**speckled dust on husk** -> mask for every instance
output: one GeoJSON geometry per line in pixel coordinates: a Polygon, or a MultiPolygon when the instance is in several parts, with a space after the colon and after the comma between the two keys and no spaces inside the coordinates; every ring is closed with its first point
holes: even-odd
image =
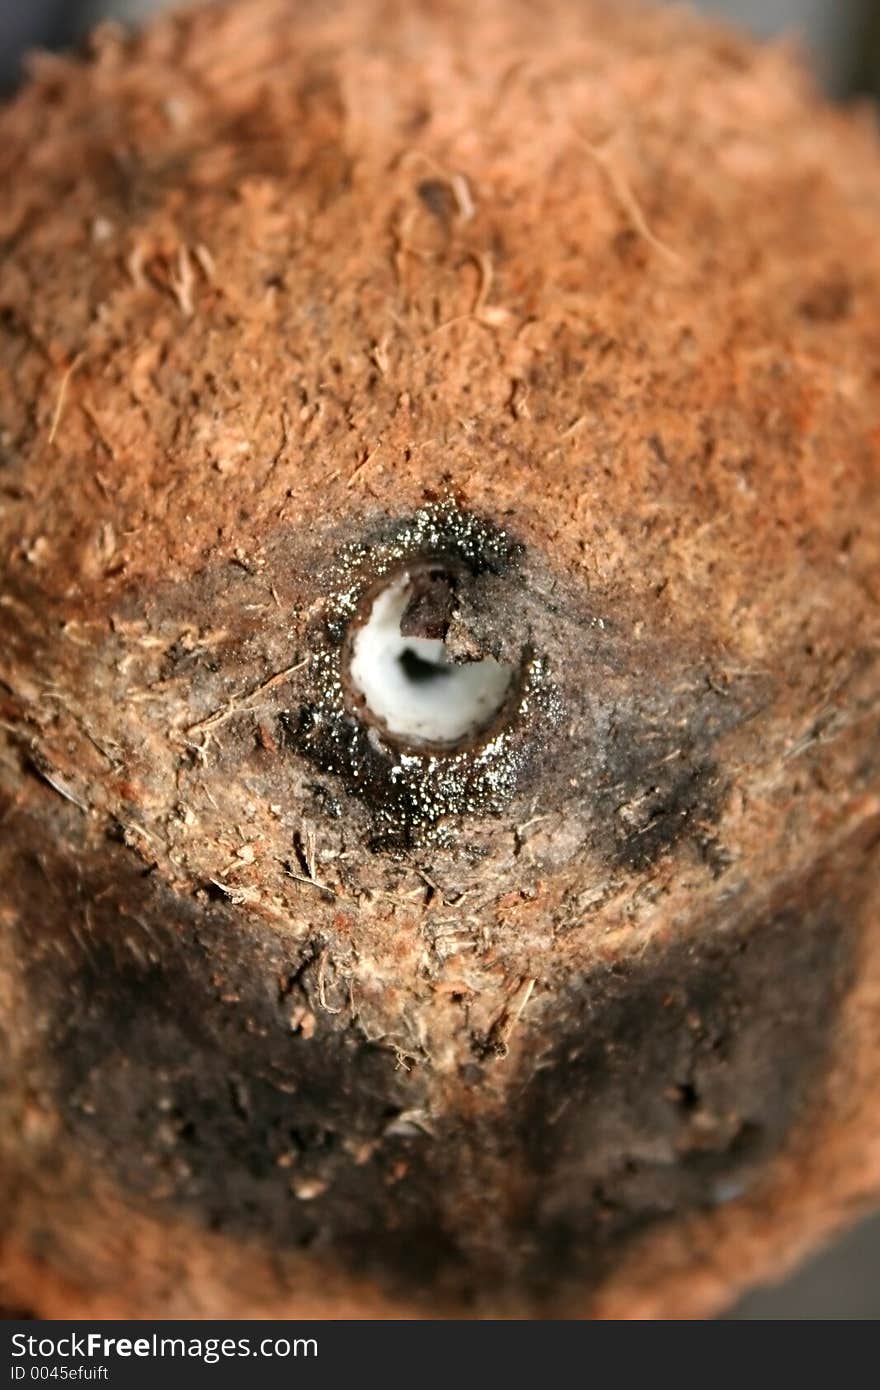
{"type": "Polygon", "coordinates": [[[81,58],[34,58],[29,82],[0,115],[0,740],[1,1299],[44,1316],[402,1315],[681,1316],[708,1312],[787,1265],[875,1197],[880,1179],[878,667],[880,382],[880,153],[874,112],[830,110],[791,56],[675,11],[596,3],[318,3],[257,0],[165,19],[135,37],[104,29],[81,58]],[[376,584],[427,562],[456,576],[445,645],[459,661],[495,658],[518,672],[510,702],[469,746],[435,752],[392,747],[345,692],[345,645],[376,584]]]}

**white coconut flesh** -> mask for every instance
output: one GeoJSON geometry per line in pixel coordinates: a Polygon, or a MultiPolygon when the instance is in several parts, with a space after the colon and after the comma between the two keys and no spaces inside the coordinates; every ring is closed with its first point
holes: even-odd
{"type": "Polygon", "coordinates": [[[401,621],[414,594],[410,574],[402,574],[377,593],[368,614],[353,636],[349,666],[350,680],[372,718],[396,739],[415,745],[438,745],[447,747],[468,741],[491,722],[503,705],[513,678],[513,667],[489,657],[464,663],[453,661],[442,640],[401,634],[401,621]]]}

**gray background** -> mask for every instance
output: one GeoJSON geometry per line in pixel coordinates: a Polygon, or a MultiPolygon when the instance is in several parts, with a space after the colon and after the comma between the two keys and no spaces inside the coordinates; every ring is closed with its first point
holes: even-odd
{"type": "MultiPolygon", "coordinates": [[[[813,52],[815,63],[829,91],[842,99],[867,91],[880,96],[880,0],[703,0],[696,7],[735,19],[762,35],[787,30],[797,32],[813,52]]],[[[737,1319],[765,1319],[880,1318],[880,1219],[879,1215],[849,1234],[777,1287],[759,1290],[745,1298],[728,1316],[737,1319]]],[[[0,0],[0,88],[13,86],[18,76],[21,52],[29,46],[62,46],[73,42],[99,19],[111,16],[135,21],[167,4],[167,0],[0,0]]]]}
{"type": "MultiPolygon", "coordinates": [[[[880,92],[880,0],[696,0],[696,7],[732,18],[763,35],[786,30],[801,34],[814,53],[818,68],[830,90],[839,95],[870,89],[880,92]]],[[[109,15],[133,22],[167,5],[169,0],[0,0],[0,83],[8,85],[16,79],[20,49],[29,44],[60,46],[73,41],[93,24],[109,15]]]]}

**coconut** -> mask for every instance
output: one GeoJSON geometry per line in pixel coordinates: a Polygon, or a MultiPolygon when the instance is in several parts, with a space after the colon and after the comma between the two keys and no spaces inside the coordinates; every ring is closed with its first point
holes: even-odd
{"type": "Polygon", "coordinates": [[[3,1077],[0,1134],[4,1298],[43,1316],[687,1316],[707,1313],[786,1266],[867,1203],[880,1184],[878,650],[880,399],[880,154],[873,116],[825,106],[795,56],[680,12],[585,0],[236,1],[160,20],[135,37],[104,28],[81,57],[35,59],[28,84],[0,115],[0,770],[3,1077]]]}

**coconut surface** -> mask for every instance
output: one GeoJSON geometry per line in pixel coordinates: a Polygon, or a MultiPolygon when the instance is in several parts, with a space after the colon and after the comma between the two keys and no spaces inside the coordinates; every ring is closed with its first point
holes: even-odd
{"type": "MultiPolygon", "coordinates": [[[[880,151],[873,117],[828,109],[790,55],[680,13],[589,2],[296,3],[256,0],[164,19],[134,38],[105,29],[81,59],[43,58],[0,120],[0,925],[2,1283],[6,1301],[45,1316],[475,1315],[680,1316],[706,1313],[786,1266],[871,1199],[880,1184],[878,608],[880,597],[880,151]],[[429,724],[400,723],[362,673],[368,623],[393,605],[402,643],[472,694],[475,670],[506,672],[464,723],[431,706],[429,724]]],[[[385,631],[368,673],[402,656],[385,631]]]]}

